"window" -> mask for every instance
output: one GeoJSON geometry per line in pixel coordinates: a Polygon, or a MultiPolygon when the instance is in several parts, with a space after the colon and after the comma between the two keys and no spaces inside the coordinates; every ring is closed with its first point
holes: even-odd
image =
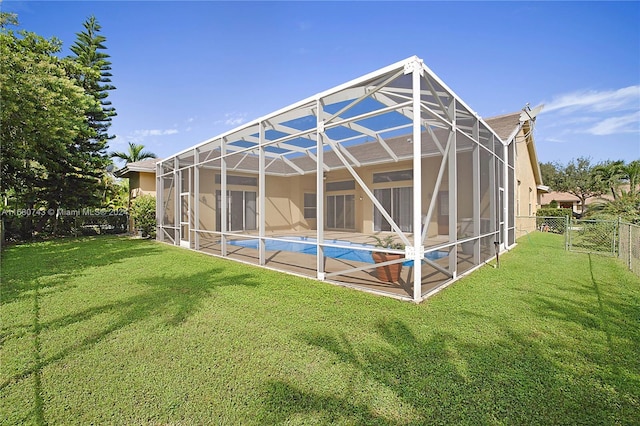
{"type": "Polygon", "coordinates": [[[355,195],[331,195],[326,198],[327,202],[326,211],[326,227],[333,229],[355,229],[355,195]]]}
{"type": "MultiPolygon", "coordinates": [[[[227,175],[227,184],[230,185],[253,186],[258,186],[257,178],[253,177],[233,175],[227,175]]],[[[215,178],[215,184],[221,184],[221,175],[216,173],[215,178]]]]}
{"type": "Polygon", "coordinates": [[[316,210],[317,202],[316,194],[310,193],[304,193],[304,219],[316,219],[316,210]]]}
{"type": "MultiPolygon", "coordinates": [[[[400,228],[404,232],[412,232],[413,210],[413,191],[412,187],[401,187],[399,188],[394,188],[374,189],[374,195],[384,208],[390,215],[393,220],[400,228]]],[[[390,224],[376,207],[374,207],[374,231],[391,231],[392,229],[390,224]]]]}
{"type": "Polygon", "coordinates": [[[373,183],[379,183],[399,181],[409,180],[413,180],[413,169],[409,170],[406,170],[376,173],[373,174],[373,183]]]}
{"type": "Polygon", "coordinates": [[[355,188],[355,182],[354,180],[350,180],[348,181],[330,182],[326,184],[326,192],[337,191],[354,190],[355,188]]]}

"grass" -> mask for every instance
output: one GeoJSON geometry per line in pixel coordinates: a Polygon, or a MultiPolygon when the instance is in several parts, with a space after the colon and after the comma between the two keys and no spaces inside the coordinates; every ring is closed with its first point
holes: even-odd
{"type": "Polygon", "coordinates": [[[640,411],[640,280],[612,258],[563,251],[555,234],[533,234],[501,258],[501,268],[484,267],[419,306],[252,267],[148,241],[111,237],[51,241],[7,248],[2,257],[0,420],[3,424],[348,424],[363,425],[448,424],[639,424],[640,411]]]}

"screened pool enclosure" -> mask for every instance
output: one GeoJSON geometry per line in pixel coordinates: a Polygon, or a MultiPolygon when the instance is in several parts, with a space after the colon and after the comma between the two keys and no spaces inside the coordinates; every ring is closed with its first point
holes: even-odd
{"type": "Polygon", "coordinates": [[[514,146],[504,144],[494,131],[415,56],[309,98],[206,141],[157,163],[157,240],[232,259],[404,299],[419,301],[495,256],[496,251],[514,244],[514,146]],[[389,244],[381,247],[374,236],[389,244]]]}

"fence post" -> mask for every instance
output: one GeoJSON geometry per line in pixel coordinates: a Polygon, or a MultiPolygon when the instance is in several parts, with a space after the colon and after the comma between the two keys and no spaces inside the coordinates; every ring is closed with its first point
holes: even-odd
{"type": "Polygon", "coordinates": [[[620,218],[618,218],[618,222],[617,224],[618,226],[614,226],[614,233],[612,243],[612,255],[617,257],[616,254],[616,249],[618,248],[616,242],[617,238],[618,240],[619,231],[619,222],[620,218]]]}
{"type": "Polygon", "coordinates": [[[627,224],[628,232],[628,264],[629,270],[632,270],[632,264],[631,266],[632,256],[632,241],[631,236],[632,232],[632,228],[631,224],[627,224]]]}
{"type": "Polygon", "coordinates": [[[569,216],[565,216],[565,251],[569,251],[569,216]]]}

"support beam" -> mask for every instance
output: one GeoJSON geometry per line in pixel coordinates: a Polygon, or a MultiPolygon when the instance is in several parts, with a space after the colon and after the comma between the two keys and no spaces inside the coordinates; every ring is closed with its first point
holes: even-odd
{"type": "MultiPolygon", "coordinates": [[[[193,191],[194,219],[193,229],[194,239],[194,250],[200,250],[200,231],[199,233],[200,225],[200,165],[193,165],[194,173],[194,187],[193,191]]],[[[194,147],[194,159],[197,159],[199,156],[199,149],[194,147]]]]}
{"type": "Polygon", "coordinates": [[[317,246],[316,267],[317,278],[320,280],[325,280],[324,261],[324,249],[322,245],[324,241],[324,153],[323,139],[324,129],[324,123],[321,118],[322,106],[319,100],[316,102],[318,111],[316,128],[317,136],[317,146],[316,150],[317,154],[316,171],[316,242],[317,246]]]}
{"type": "Polygon", "coordinates": [[[440,188],[444,174],[445,169],[447,164],[449,160],[449,153],[450,149],[453,144],[454,132],[450,132],[447,144],[445,148],[433,192],[433,195],[427,212],[425,221],[427,225],[424,227],[421,239],[423,245],[426,240],[427,234],[429,224],[430,224],[433,213],[437,204],[437,193],[440,188]]]}
{"type": "Polygon", "coordinates": [[[373,86],[368,87],[365,93],[349,104],[342,108],[337,112],[331,115],[325,122],[327,124],[334,120],[334,119],[350,109],[383,88],[389,83],[394,80],[401,75],[404,74],[404,70],[400,70],[392,75],[388,78],[379,84],[377,87],[373,86]]]}
{"type": "MultiPolygon", "coordinates": [[[[479,120],[476,120],[474,124],[474,131],[473,131],[475,138],[472,154],[472,183],[473,187],[472,191],[473,197],[473,235],[476,237],[480,235],[482,231],[481,226],[481,209],[480,205],[481,201],[481,189],[480,180],[481,180],[480,147],[478,138],[479,130],[479,120]]],[[[481,254],[481,239],[476,239],[474,243],[474,250],[473,259],[474,266],[480,264],[481,254]]]]}
{"type": "Polygon", "coordinates": [[[227,141],[223,138],[221,145],[221,151],[222,155],[221,160],[221,175],[220,198],[220,213],[221,221],[220,219],[221,229],[217,231],[222,232],[221,239],[221,256],[227,256],[227,235],[226,237],[228,220],[227,203],[227,159],[226,155],[227,147],[227,141]]]}
{"type": "Polygon", "coordinates": [[[397,162],[398,158],[394,152],[390,148],[384,139],[380,136],[379,132],[374,131],[364,126],[358,124],[354,122],[350,122],[345,124],[344,126],[350,129],[376,139],[378,142],[394,161],[397,162]]]}
{"type": "Polygon", "coordinates": [[[285,157],[282,157],[282,160],[288,165],[295,170],[301,175],[303,175],[306,173],[302,169],[290,160],[285,157]]]}
{"type": "Polygon", "coordinates": [[[440,97],[439,93],[434,89],[433,85],[430,80],[430,79],[428,75],[425,79],[426,83],[430,90],[432,95],[435,99],[439,105],[442,110],[442,112],[446,114],[447,113],[447,109],[441,100],[440,97]]]}
{"type": "Polygon", "coordinates": [[[503,149],[502,177],[503,187],[505,190],[503,191],[504,195],[503,204],[501,207],[503,210],[503,215],[504,223],[502,232],[501,245],[501,249],[505,249],[508,245],[509,214],[509,203],[510,193],[509,182],[508,151],[508,145],[503,145],[502,149],[503,149]]]}
{"type": "MultiPolygon", "coordinates": [[[[162,205],[164,193],[163,185],[163,181],[164,177],[161,174],[161,163],[157,163],[156,166],[156,240],[160,241],[164,241],[164,236],[161,231],[162,224],[162,205]]],[[[132,229],[129,229],[129,233],[133,231],[132,229]]],[[[131,221],[127,224],[130,225],[131,221]]]]}
{"type": "Polygon", "coordinates": [[[422,169],[421,165],[422,161],[421,148],[422,150],[421,133],[420,85],[421,75],[421,71],[420,64],[416,61],[413,68],[412,75],[413,99],[413,206],[413,247],[414,259],[413,278],[413,301],[420,302],[422,295],[421,286],[422,274],[421,261],[424,257],[424,247],[421,242],[422,208],[422,169]]]}
{"type": "Polygon", "coordinates": [[[179,225],[180,217],[180,182],[179,161],[177,155],[173,160],[173,168],[174,190],[174,216],[173,225],[175,232],[174,245],[179,245],[181,238],[181,230],[179,225]]]}
{"type": "Polygon", "coordinates": [[[378,200],[342,154],[336,143],[327,138],[327,142],[341,162],[350,173],[354,179],[376,207],[377,207],[382,215],[389,223],[394,231],[398,235],[405,246],[411,246],[412,244],[386,210],[378,200]]]}
{"type": "MultiPolygon", "coordinates": [[[[454,114],[452,132],[453,138],[451,146],[448,153],[449,158],[448,165],[449,209],[449,242],[457,242],[457,183],[457,134],[458,130],[455,124],[456,122],[456,118],[454,114]]],[[[457,275],[457,251],[458,245],[450,246],[449,255],[449,270],[452,272],[454,280],[457,275]]]]}
{"type": "Polygon", "coordinates": [[[264,240],[266,227],[265,208],[266,180],[265,177],[265,158],[264,135],[264,126],[262,122],[259,123],[259,156],[258,199],[258,206],[259,222],[258,226],[259,234],[259,265],[265,265],[266,261],[266,257],[265,253],[266,249],[266,241],[264,240]]]}

